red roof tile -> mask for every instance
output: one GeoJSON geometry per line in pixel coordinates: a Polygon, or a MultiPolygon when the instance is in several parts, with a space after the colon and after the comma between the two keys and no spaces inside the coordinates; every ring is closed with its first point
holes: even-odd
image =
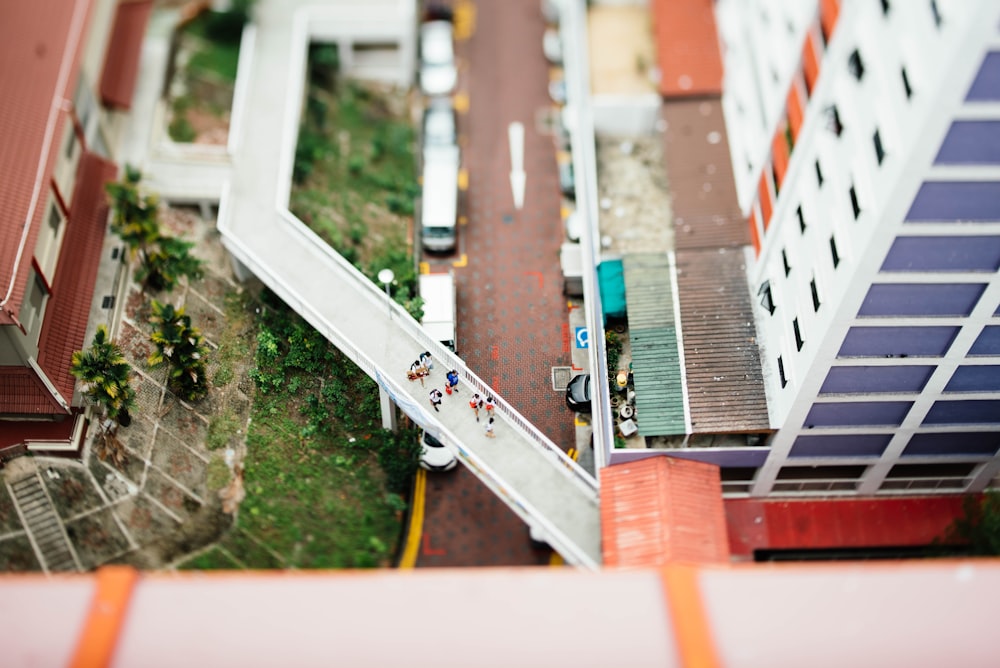
{"type": "Polygon", "coordinates": [[[0,305],[0,324],[10,324],[20,307],[31,264],[31,257],[42,217],[66,116],[61,106],[64,100],[72,99],[76,85],[80,47],[88,24],[92,0],[33,0],[29,2],[5,2],[0,24],[0,88],[4,93],[0,98],[0,204],[0,305]]]}
{"type": "Polygon", "coordinates": [[[660,72],[660,93],[665,97],[682,97],[722,94],[722,60],[717,34],[712,0],[654,0],[652,4],[653,19],[660,72]]]}
{"type": "MultiPolygon", "coordinates": [[[[29,416],[66,414],[66,412],[47,389],[41,380],[31,368],[19,366],[0,366],[0,415],[15,416],[29,416]]],[[[15,423],[5,423],[0,430],[6,438],[10,425],[15,423]]]]}
{"type": "Polygon", "coordinates": [[[608,567],[645,567],[677,562],[699,563],[728,561],[729,555],[719,470],[717,466],[700,462],[657,456],[634,462],[607,467],[601,470],[601,522],[603,562],[608,567]]]}
{"type": "Polygon", "coordinates": [[[67,402],[71,402],[75,379],[69,372],[72,353],[84,347],[84,341],[98,268],[106,232],[109,207],[103,186],[117,175],[117,166],[94,153],[85,153],[81,159],[65,237],[63,242],[39,340],[39,364],[67,402]]]}
{"type": "Polygon", "coordinates": [[[756,549],[804,549],[926,546],[941,538],[952,521],[963,514],[963,495],[932,496],[934,497],[794,500],[729,499],[724,502],[730,541],[734,556],[751,557],[756,549]]]}
{"type": "Polygon", "coordinates": [[[76,422],[73,418],[69,417],[64,419],[40,421],[7,421],[0,424],[0,451],[19,445],[27,441],[68,441],[72,438],[76,422]]]}
{"type": "Polygon", "coordinates": [[[101,99],[107,106],[122,109],[130,109],[139,67],[140,53],[146,29],[152,9],[152,0],[123,0],[118,6],[110,38],[100,85],[101,99]]]}

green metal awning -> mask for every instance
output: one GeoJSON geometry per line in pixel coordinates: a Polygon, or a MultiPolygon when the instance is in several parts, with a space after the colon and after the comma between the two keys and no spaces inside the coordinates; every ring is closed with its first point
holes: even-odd
{"type": "Polygon", "coordinates": [[[641,436],[662,436],[686,434],[686,424],[682,366],[678,343],[678,324],[675,310],[674,269],[668,254],[629,254],[624,259],[624,274],[635,393],[636,422],[641,436]]]}

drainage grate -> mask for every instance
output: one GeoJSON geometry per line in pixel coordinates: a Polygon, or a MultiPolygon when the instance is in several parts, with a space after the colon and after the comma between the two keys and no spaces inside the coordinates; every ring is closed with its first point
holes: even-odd
{"type": "Polygon", "coordinates": [[[112,296],[104,296],[102,300],[102,309],[109,309],[113,307],[115,303],[115,296],[111,295],[112,296]]]}
{"type": "Polygon", "coordinates": [[[573,375],[572,367],[551,367],[552,382],[553,390],[558,391],[565,391],[565,390],[573,375]]]}

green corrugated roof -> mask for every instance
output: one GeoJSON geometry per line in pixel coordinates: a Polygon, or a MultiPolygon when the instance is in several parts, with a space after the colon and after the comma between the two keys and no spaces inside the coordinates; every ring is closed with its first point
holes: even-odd
{"type": "Polygon", "coordinates": [[[629,254],[624,259],[624,272],[636,405],[636,420],[641,436],[677,435],[686,433],[681,364],[677,341],[672,273],[668,256],[664,254],[629,254]]]}

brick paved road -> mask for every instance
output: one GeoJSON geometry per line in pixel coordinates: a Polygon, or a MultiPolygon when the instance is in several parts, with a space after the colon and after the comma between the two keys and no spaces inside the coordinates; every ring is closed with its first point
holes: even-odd
{"type": "MultiPolygon", "coordinates": [[[[536,115],[552,106],[548,96],[549,68],[541,49],[544,26],[539,0],[483,0],[473,3],[476,23],[470,38],[455,44],[460,63],[460,93],[468,96],[469,108],[459,119],[464,164],[470,176],[464,204],[467,221],[459,230],[459,247],[455,257],[427,258],[433,271],[443,270],[467,256],[467,265],[454,267],[458,292],[458,349],[468,365],[564,450],[574,445],[573,415],[566,409],[562,393],[552,390],[551,366],[570,366],[567,307],[562,290],[558,251],[563,238],[557,168],[552,137],[536,130],[536,115]],[[509,181],[510,161],[507,126],[517,120],[525,127],[524,163],[527,179],[523,209],[515,210],[509,181]]],[[[548,563],[549,551],[532,548],[524,523],[461,466],[451,473],[429,476],[424,535],[418,566],[510,565],[548,563]]]]}

